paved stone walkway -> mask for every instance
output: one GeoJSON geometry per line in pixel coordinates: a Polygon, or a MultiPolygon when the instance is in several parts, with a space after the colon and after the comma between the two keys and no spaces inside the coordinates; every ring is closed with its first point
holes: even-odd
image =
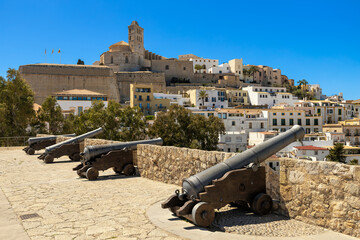
{"type": "MultiPolygon", "coordinates": [[[[172,221],[160,214],[171,214],[168,210],[160,209],[158,202],[166,198],[173,193],[177,186],[157,182],[139,177],[128,177],[115,175],[111,169],[100,173],[99,181],[91,181],[78,178],[77,174],[71,169],[79,163],[72,162],[65,157],[58,159],[52,164],[46,164],[37,159],[38,155],[28,156],[20,149],[0,149],[0,239],[25,239],[29,238],[33,240],[44,239],[87,239],[127,239],[131,240],[142,239],[164,240],[181,239],[261,239],[247,231],[252,228],[254,232],[270,237],[260,238],[270,240],[271,236],[279,236],[274,231],[290,231],[292,227],[298,231],[305,230],[303,223],[292,220],[281,219],[285,229],[279,229],[274,220],[260,221],[259,219],[233,218],[233,213],[225,208],[223,214],[228,215],[225,220],[222,218],[217,220],[216,224],[223,226],[223,230],[230,232],[236,232],[247,235],[213,232],[196,227],[191,224],[173,217],[172,221]],[[155,221],[162,222],[162,226],[154,224],[154,219],[149,220],[148,215],[151,208],[153,214],[158,215],[155,221]],[[242,221],[246,221],[230,227],[232,221],[242,221]],[[186,228],[180,224],[189,224],[186,228]],[[275,224],[272,228],[266,224],[275,224]],[[173,231],[173,227],[178,230],[173,231]]],[[[323,238],[316,234],[305,238],[293,238],[300,239],[342,239],[340,234],[322,235],[323,238]]],[[[307,225],[306,231],[322,231],[315,227],[307,225]]],[[[280,240],[289,238],[275,238],[280,240]]],[[[293,236],[288,234],[283,236],[293,236]]]]}
{"type": "MultiPolygon", "coordinates": [[[[78,178],[77,174],[71,169],[79,163],[68,161],[66,157],[62,157],[51,164],[46,164],[37,159],[38,155],[28,156],[21,149],[13,150],[0,150],[0,187],[10,203],[17,217],[18,225],[22,225],[29,237],[33,240],[44,239],[127,239],[154,239],[164,240],[181,239],[154,226],[145,215],[146,209],[151,205],[173,192],[177,186],[164,184],[139,177],[124,177],[114,175],[112,170],[101,172],[99,176],[111,175],[110,179],[102,176],[99,181],[90,181],[78,178]],[[19,217],[28,214],[37,214],[40,216],[23,220],[19,217]]],[[[26,239],[19,236],[14,238],[13,232],[5,230],[8,235],[0,237],[0,239],[26,239]]],[[[1,225],[7,223],[0,220],[1,225]]]]}

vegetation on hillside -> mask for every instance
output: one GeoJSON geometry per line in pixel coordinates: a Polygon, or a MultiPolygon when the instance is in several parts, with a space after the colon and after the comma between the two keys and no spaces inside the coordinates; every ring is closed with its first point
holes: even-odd
{"type": "Polygon", "coordinates": [[[329,153],[326,157],[328,161],[331,161],[345,163],[346,158],[345,155],[344,149],[344,145],[340,143],[337,143],[337,145],[336,143],[332,149],[331,148],[329,153]]]}

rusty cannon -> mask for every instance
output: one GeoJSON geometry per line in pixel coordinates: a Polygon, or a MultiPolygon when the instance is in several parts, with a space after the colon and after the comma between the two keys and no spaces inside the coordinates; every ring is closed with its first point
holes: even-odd
{"type": "Polygon", "coordinates": [[[107,145],[89,146],[85,147],[84,151],[85,152],[81,153],[82,159],[82,163],[73,169],[81,177],[86,178],[89,180],[95,180],[98,178],[100,170],[104,171],[110,168],[113,168],[114,172],[118,174],[122,174],[130,176],[135,174],[134,161],[134,154],[137,149],[137,144],[143,144],[162,145],[163,141],[160,137],[156,139],[144,140],[112,144],[107,145]]]}
{"type": "Polygon", "coordinates": [[[43,137],[33,137],[28,139],[28,146],[23,149],[27,154],[32,155],[34,154],[36,150],[40,150],[52,145],[56,144],[56,141],[57,137],[70,137],[77,136],[74,134],[67,134],[65,135],[54,135],[43,137]]]}
{"type": "Polygon", "coordinates": [[[97,135],[101,134],[103,131],[102,127],[97,129],[89,132],[75,137],[56,144],[50,146],[45,148],[45,153],[44,153],[38,157],[38,158],[42,160],[46,163],[52,163],[54,160],[54,158],[59,158],[59,157],[67,155],[73,161],[79,161],[80,159],[80,142],[81,142],[86,138],[90,138],[97,135]]]}
{"type": "Polygon", "coordinates": [[[199,226],[203,227],[207,227],[211,225],[215,217],[215,213],[214,209],[219,209],[229,204],[241,206],[245,204],[251,208],[256,214],[261,215],[267,214],[272,210],[273,202],[270,196],[266,194],[265,175],[265,167],[260,167],[259,164],[294,141],[302,139],[305,134],[304,129],[300,126],[296,125],[289,130],[254,147],[234,156],[203,171],[183,180],[182,185],[182,191],[176,190],[175,193],[162,203],[162,208],[167,208],[179,217],[184,217],[199,226]]]}

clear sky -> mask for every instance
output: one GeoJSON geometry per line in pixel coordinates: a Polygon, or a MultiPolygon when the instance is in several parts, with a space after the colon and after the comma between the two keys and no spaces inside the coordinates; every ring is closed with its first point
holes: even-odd
{"type": "Polygon", "coordinates": [[[245,64],[265,65],[281,69],[283,74],[296,80],[306,79],[310,84],[321,84],[324,94],[330,95],[343,92],[345,99],[360,99],[360,0],[326,1],[289,0],[279,1],[186,1],[126,1],[56,0],[8,1],[0,0],[0,75],[5,77],[7,68],[18,68],[20,65],[45,62],[45,47],[47,51],[47,62],[59,63],[60,59],[57,51],[61,48],[61,63],[75,64],[79,58],[90,64],[99,59],[101,54],[112,44],[122,40],[127,41],[128,26],[133,20],[137,20],[140,26],[144,28],[144,41],[146,49],[166,57],[176,57],[181,54],[192,53],[201,57],[219,59],[220,63],[236,58],[243,58],[245,64]],[[55,53],[51,54],[53,48],[55,53]]]}

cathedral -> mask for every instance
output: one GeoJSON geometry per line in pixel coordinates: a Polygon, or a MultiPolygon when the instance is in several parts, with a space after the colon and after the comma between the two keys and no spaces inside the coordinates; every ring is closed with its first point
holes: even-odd
{"type": "Polygon", "coordinates": [[[151,67],[151,60],[161,60],[166,58],[145,50],[144,45],[144,29],[140,27],[137,21],[133,21],[129,27],[128,25],[128,43],[124,41],[117,42],[109,47],[109,51],[103,53],[100,57],[100,61],[93,64],[105,65],[112,68],[114,72],[132,71],[136,71],[149,70],[151,67]]]}

